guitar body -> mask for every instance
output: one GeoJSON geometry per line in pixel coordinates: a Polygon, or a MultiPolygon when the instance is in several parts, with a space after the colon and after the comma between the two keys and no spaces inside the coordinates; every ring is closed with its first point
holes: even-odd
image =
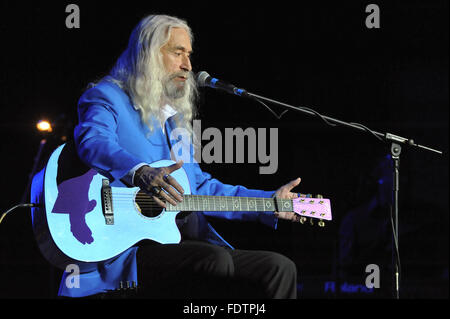
{"type": "MultiPolygon", "coordinates": [[[[95,268],[95,263],[113,258],[142,240],[152,240],[163,244],[180,243],[181,237],[175,221],[176,216],[179,212],[160,210],[151,217],[145,216],[135,200],[139,188],[111,187],[113,223],[106,223],[104,211],[104,199],[102,195],[102,187],[106,177],[83,165],[76,155],[73,144],[65,144],[56,149],[51,156],[45,168],[34,177],[31,192],[33,201],[42,205],[32,209],[32,223],[38,244],[43,254],[50,263],[62,269],[66,268],[68,264],[77,264],[83,272],[95,268]]],[[[185,171],[181,168],[171,174],[185,190],[185,194],[190,194],[190,185],[185,171]]],[[[175,162],[163,159],[150,165],[154,167],[168,166],[175,162]]]]}

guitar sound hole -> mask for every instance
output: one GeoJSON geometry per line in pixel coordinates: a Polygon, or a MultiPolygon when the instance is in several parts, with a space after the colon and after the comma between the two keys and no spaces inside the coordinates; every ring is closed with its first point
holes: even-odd
{"type": "Polygon", "coordinates": [[[142,192],[139,192],[136,197],[135,201],[138,208],[141,214],[146,217],[153,218],[159,216],[162,212],[163,208],[158,205],[151,197],[146,194],[142,192]]]}

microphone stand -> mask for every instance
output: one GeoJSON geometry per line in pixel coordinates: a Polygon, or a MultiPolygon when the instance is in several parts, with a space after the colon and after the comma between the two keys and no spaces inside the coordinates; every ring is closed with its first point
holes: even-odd
{"type": "Polygon", "coordinates": [[[260,103],[267,107],[261,100],[276,104],[284,107],[288,109],[293,110],[311,115],[318,116],[328,124],[334,126],[338,126],[338,125],[358,130],[367,132],[371,134],[382,142],[391,143],[390,152],[393,162],[393,212],[391,212],[391,218],[393,237],[393,243],[395,247],[393,254],[393,273],[394,289],[393,294],[396,299],[400,299],[400,262],[398,236],[398,215],[399,211],[398,206],[399,201],[400,157],[402,145],[404,145],[432,152],[442,155],[442,151],[437,150],[415,143],[413,139],[406,138],[389,133],[380,133],[357,123],[350,123],[326,116],[324,116],[311,109],[303,107],[297,107],[271,99],[248,92],[249,91],[241,90],[239,92],[235,92],[235,94],[254,99],[260,103]]]}

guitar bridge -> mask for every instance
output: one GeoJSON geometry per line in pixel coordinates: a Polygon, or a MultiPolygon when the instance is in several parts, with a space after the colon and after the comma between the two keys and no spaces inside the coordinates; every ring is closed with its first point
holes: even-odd
{"type": "Polygon", "coordinates": [[[108,179],[103,179],[102,182],[101,194],[102,202],[102,209],[105,220],[106,225],[114,225],[114,218],[112,200],[112,192],[110,184],[108,179]]]}

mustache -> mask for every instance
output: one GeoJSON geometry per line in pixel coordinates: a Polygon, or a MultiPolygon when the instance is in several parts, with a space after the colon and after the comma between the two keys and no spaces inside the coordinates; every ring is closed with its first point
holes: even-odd
{"type": "Polygon", "coordinates": [[[171,80],[178,77],[183,77],[189,80],[193,79],[193,72],[191,71],[181,71],[179,72],[178,72],[168,75],[169,80],[171,80]]]}

